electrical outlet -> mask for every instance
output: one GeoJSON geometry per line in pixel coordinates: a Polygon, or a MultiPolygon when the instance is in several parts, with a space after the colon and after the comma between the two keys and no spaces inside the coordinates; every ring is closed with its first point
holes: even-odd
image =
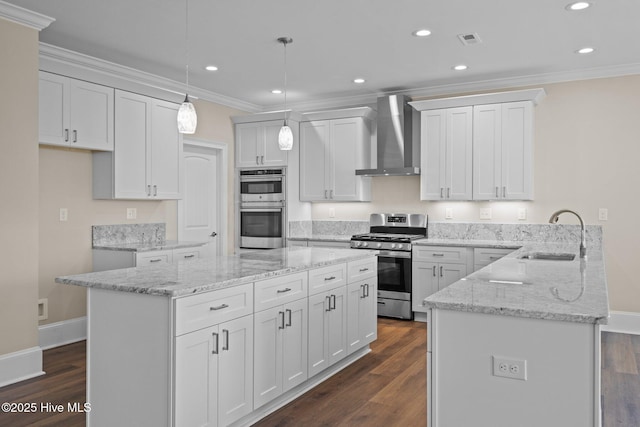
{"type": "Polygon", "coordinates": [[[493,360],[493,375],[495,376],[526,381],[527,379],[527,365],[526,360],[513,359],[495,356],[492,356],[493,360]]]}
{"type": "Polygon", "coordinates": [[[126,211],[126,218],[129,219],[136,219],[137,217],[137,209],[135,208],[127,208],[126,211]]]}
{"type": "Polygon", "coordinates": [[[445,219],[453,219],[453,208],[445,208],[445,219]]]}
{"type": "Polygon", "coordinates": [[[336,213],[335,212],[335,208],[331,207],[330,209],[329,207],[329,218],[335,218],[336,213]]]}
{"type": "Polygon", "coordinates": [[[518,208],[517,213],[517,219],[520,220],[526,220],[527,216],[527,213],[526,208],[518,208]]]}
{"type": "Polygon", "coordinates": [[[59,220],[62,221],[67,221],[68,219],[68,209],[66,208],[60,208],[59,213],[59,220]]]}
{"type": "Polygon", "coordinates": [[[606,208],[599,208],[598,215],[598,219],[601,221],[607,221],[608,219],[608,209],[606,208]]]}
{"type": "Polygon", "coordinates": [[[492,216],[491,208],[480,208],[480,219],[489,220],[493,217],[492,216]]]}
{"type": "Polygon", "coordinates": [[[45,298],[43,299],[39,299],[38,302],[38,320],[47,320],[48,318],[48,300],[49,299],[45,298]]]}

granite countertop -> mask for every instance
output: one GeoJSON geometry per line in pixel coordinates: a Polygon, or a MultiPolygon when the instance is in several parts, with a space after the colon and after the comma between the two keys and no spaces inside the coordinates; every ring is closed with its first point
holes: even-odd
{"type": "MultiPolygon", "coordinates": [[[[491,247],[521,247],[510,254],[458,281],[425,299],[422,305],[431,308],[563,321],[606,324],[609,316],[608,295],[602,247],[598,245],[587,246],[587,260],[579,259],[577,243],[494,242],[495,246],[488,241],[479,246],[479,241],[459,241],[457,245],[491,247]],[[529,252],[575,253],[576,257],[571,261],[524,259],[519,258],[529,252]]],[[[453,246],[455,241],[430,239],[428,243],[453,246]]],[[[418,244],[428,244],[424,241],[418,244]]]]}
{"type": "Polygon", "coordinates": [[[415,240],[411,245],[418,246],[441,246],[464,247],[500,248],[507,249],[517,249],[523,246],[526,243],[517,241],[487,240],[465,239],[428,238],[415,240]]]}
{"type": "Polygon", "coordinates": [[[352,234],[347,235],[341,234],[315,234],[309,237],[288,237],[288,240],[297,241],[314,241],[337,242],[342,242],[349,243],[351,240],[352,234]]]}
{"type": "Polygon", "coordinates": [[[148,251],[169,250],[203,246],[209,242],[183,241],[166,240],[161,242],[133,243],[121,243],[109,245],[94,245],[92,249],[119,251],[146,252],[148,251]]]}
{"type": "Polygon", "coordinates": [[[195,260],[183,263],[169,264],[123,269],[61,277],[55,279],[57,283],[127,292],[174,297],[183,296],[235,286],[246,283],[314,268],[356,260],[374,256],[376,252],[348,249],[295,247],[251,252],[237,255],[195,260]]]}

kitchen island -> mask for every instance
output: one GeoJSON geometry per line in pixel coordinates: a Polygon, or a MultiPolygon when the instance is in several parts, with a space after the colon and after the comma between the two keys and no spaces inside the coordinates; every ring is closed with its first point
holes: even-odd
{"type": "Polygon", "coordinates": [[[588,259],[580,259],[577,244],[539,243],[527,242],[510,254],[426,298],[423,303],[428,309],[427,380],[428,425],[432,427],[471,425],[512,426],[599,426],[601,422],[600,397],[600,325],[607,322],[609,314],[606,279],[601,245],[588,246],[588,259]]]}
{"type": "Polygon", "coordinates": [[[225,257],[109,271],[56,278],[58,283],[88,287],[88,299],[87,402],[92,404],[87,419],[90,426],[134,426],[249,425],[292,400],[369,352],[369,343],[376,339],[376,255],[368,251],[315,248],[284,248],[225,257]]]}

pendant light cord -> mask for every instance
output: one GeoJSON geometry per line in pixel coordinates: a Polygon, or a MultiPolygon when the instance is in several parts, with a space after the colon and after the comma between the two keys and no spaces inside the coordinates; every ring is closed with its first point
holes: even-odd
{"type": "Polygon", "coordinates": [[[189,2],[190,1],[186,0],[185,26],[186,56],[186,95],[188,98],[189,84],[189,33],[188,28],[189,6],[189,2]]]}
{"type": "Polygon", "coordinates": [[[285,68],[284,73],[284,111],[284,118],[285,116],[284,123],[285,127],[287,124],[287,46],[288,42],[285,41],[283,44],[284,44],[284,64],[285,68]]]}

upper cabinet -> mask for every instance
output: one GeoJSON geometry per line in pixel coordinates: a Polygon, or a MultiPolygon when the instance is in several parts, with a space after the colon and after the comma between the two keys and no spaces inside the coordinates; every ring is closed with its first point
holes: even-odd
{"type": "Polygon", "coordinates": [[[421,200],[533,200],[532,156],[533,134],[533,108],[546,94],[541,88],[527,90],[410,102],[413,107],[421,111],[421,200]]]}
{"type": "MultiPolygon", "coordinates": [[[[236,167],[268,167],[287,166],[288,151],[279,150],[278,139],[279,132],[283,124],[283,120],[271,120],[269,121],[264,121],[245,123],[236,123],[235,127],[236,143],[236,167]]],[[[293,121],[288,121],[294,135],[294,144],[297,144],[297,123],[293,121]]]]}
{"type": "Polygon", "coordinates": [[[107,87],[46,72],[39,72],[39,142],[43,144],[94,150],[111,151],[114,146],[114,89],[107,87]]]}
{"type": "Polygon", "coordinates": [[[425,111],[421,115],[421,134],[423,134],[421,152],[421,200],[470,200],[472,195],[472,130],[473,112],[472,107],[460,107],[455,108],[425,111]]]}
{"type": "Polygon", "coordinates": [[[177,128],[177,114],[179,105],[161,100],[123,91],[115,90],[115,145],[113,153],[93,153],[93,193],[95,199],[181,199],[182,141],[182,137],[177,128]]]}
{"type": "Polygon", "coordinates": [[[308,113],[304,115],[304,121],[300,123],[300,201],[371,201],[371,177],[356,176],[355,171],[369,167],[370,161],[371,131],[371,121],[372,111],[369,107],[358,108],[318,113],[308,113]]]}

